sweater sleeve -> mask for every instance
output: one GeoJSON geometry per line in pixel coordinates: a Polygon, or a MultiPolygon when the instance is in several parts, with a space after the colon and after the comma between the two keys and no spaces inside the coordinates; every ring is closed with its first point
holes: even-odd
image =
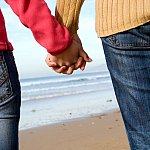
{"type": "Polygon", "coordinates": [[[85,0],[57,0],[56,10],[56,14],[55,14],[57,19],[59,22],[60,23],[66,27],[67,27],[71,34],[73,34],[77,32],[78,28],[79,16],[82,5],[84,1],[85,0]]]}
{"type": "Polygon", "coordinates": [[[19,18],[22,23],[31,30],[36,41],[45,48],[46,48],[49,53],[53,54],[57,54],[63,52],[70,44],[72,40],[71,41],[71,36],[67,28],[60,24],[58,22],[54,16],[53,17],[50,10],[49,10],[47,5],[44,0],[5,0],[10,6],[14,12],[19,18]]]}

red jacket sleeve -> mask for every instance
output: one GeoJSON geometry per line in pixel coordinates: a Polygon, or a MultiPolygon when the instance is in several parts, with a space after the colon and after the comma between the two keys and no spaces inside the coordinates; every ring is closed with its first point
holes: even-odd
{"type": "Polygon", "coordinates": [[[10,6],[14,12],[19,18],[22,23],[27,27],[30,28],[37,42],[45,48],[46,48],[49,53],[53,54],[57,54],[62,52],[70,45],[71,41],[71,37],[69,32],[68,29],[58,23],[54,16],[52,16],[51,12],[48,7],[44,0],[5,0],[10,6]]]}

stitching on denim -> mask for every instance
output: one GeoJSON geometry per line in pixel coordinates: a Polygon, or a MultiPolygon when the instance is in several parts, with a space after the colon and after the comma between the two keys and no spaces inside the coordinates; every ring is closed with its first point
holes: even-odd
{"type": "Polygon", "coordinates": [[[106,39],[110,40],[108,41],[112,43],[111,44],[115,46],[116,44],[116,40],[113,34],[112,36],[110,36],[106,39]]]}
{"type": "Polygon", "coordinates": [[[150,46],[150,43],[141,43],[143,44],[139,43],[141,44],[137,43],[138,44],[134,43],[135,44],[131,43],[133,44],[118,44],[117,46],[121,47],[122,46],[150,46]]]}
{"type": "Polygon", "coordinates": [[[0,60],[1,64],[1,68],[3,71],[1,75],[0,73],[1,78],[0,79],[0,85],[4,84],[2,83],[5,82],[6,78],[7,78],[6,73],[6,71],[3,57],[3,53],[1,51],[1,57],[0,55],[1,59],[0,60]]]}
{"type": "Polygon", "coordinates": [[[6,71],[4,69],[4,71],[1,75],[0,81],[0,85],[4,84],[3,83],[3,81],[4,83],[7,78],[6,71]]]}
{"type": "Polygon", "coordinates": [[[136,43],[120,43],[116,38],[113,34],[112,37],[114,40],[114,44],[113,42],[114,46],[118,47],[122,47],[133,46],[137,46],[135,47],[140,46],[138,47],[146,46],[150,46],[150,42],[136,43]],[[117,43],[117,41],[118,41],[118,42],[117,43]]]}
{"type": "MultiPolygon", "coordinates": [[[[116,35],[111,35],[105,38],[108,39],[108,40],[112,45],[113,46],[120,48],[125,47],[123,48],[130,46],[132,46],[139,47],[137,46],[141,47],[146,46],[150,46],[150,41],[141,43],[121,43],[117,40],[116,35]]],[[[123,31],[126,32],[128,31],[123,31]]]]}
{"type": "Polygon", "coordinates": [[[9,75],[8,70],[4,56],[5,55],[2,55],[3,59],[2,63],[4,64],[2,64],[4,68],[2,69],[6,68],[4,73],[5,73],[6,76],[5,77],[4,81],[8,81],[6,83],[9,90],[7,93],[6,95],[5,93],[5,95],[1,97],[0,104],[1,106],[2,104],[2,103],[8,99],[9,98],[10,98],[13,93],[12,86],[11,84],[9,75]]]}

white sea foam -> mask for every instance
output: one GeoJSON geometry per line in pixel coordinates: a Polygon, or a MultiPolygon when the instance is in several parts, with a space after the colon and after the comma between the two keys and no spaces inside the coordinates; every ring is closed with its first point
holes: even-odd
{"type": "MultiPolygon", "coordinates": [[[[70,92],[58,93],[54,94],[44,95],[35,96],[31,96],[23,98],[22,97],[22,101],[37,100],[42,99],[46,99],[54,97],[65,96],[74,95],[78,94],[89,93],[99,91],[99,89],[96,90],[96,89],[91,90],[93,89],[89,90],[85,90],[79,91],[72,92],[74,91],[70,92]]],[[[106,90],[108,88],[103,88],[103,90],[106,90]]]]}
{"type": "Polygon", "coordinates": [[[22,101],[35,100],[41,99],[45,99],[54,97],[63,96],[72,95],[86,93],[93,92],[96,90],[82,90],[84,91],[71,92],[61,93],[46,95],[32,96],[24,98],[22,98],[22,101]]]}
{"type": "Polygon", "coordinates": [[[31,89],[27,90],[22,90],[22,94],[31,93],[35,92],[39,92],[53,90],[65,89],[70,88],[75,88],[84,86],[97,85],[104,83],[111,83],[111,81],[109,80],[107,81],[96,82],[88,83],[84,83],[76,84],[61,86],[56,86],[44,88],[31,89]]]}
{"type": "Polygon", "coordinates": [[[104,78],[109,77],[109,74],[105,74],[103,75],[98,75],[86,77],[79,77],[65,78],[59,78],[55,79],[41,80],[37,81],[25,82],[21,82],[21,86],[25,87],[26,86],[41,85],[42,84],[57,83],[65,82],[74,81],[89,80],[94,80],[98,78],[104,78]]]}

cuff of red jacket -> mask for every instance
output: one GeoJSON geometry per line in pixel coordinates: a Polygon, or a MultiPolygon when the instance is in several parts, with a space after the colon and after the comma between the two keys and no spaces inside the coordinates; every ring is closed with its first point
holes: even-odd
{"type": "Polygon", "coordinates": [[[46,51],[52,55],[57,55],[63,53],[66,49],[67,51],[67,47],[68,49],[72,43],[73,40],[71,36],[67,43],[63,44],[65,45],[61,44],[63,45],[58,48],[57,46],[57,49],[53,48],[55,49],[48,50],[46,51]]]}

